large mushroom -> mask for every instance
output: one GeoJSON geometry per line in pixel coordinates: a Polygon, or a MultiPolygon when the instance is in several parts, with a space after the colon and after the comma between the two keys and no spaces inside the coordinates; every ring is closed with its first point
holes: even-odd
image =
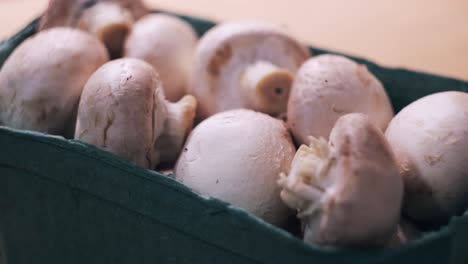
{"type": "Polygon", "coordinates": [[[290,35],[284,28],[272,23],[260,21],[234,21],[222,23],[210,30],[201,38],[195,53],[194,64],[190,88],[192,93],[200,103],[197,115],[200,120],[218,112],[238,108],[247,108],[273,115],[281,114],[285,112],[290,89],[294,74],[303,62],[310,57],[309,50],[290,35]]]}
{"type": "Polygon", "coordinates": [[[190,72],[193,63],[192,60],[198,38],[196,33],[188,23],[177,17],[164,14],[149,14],[140,19],[134,24],[133,28],[126,41],[124,56],[136,58],[144,60],[154,66],[159,73],[162,80],[166,98],[171,101],[176,101],[186,94],[190,72]]]}
{"type": "Polygon", "coordinates": [[[368,71],[367,67],[342,56],[334,55],[321,55],[310,59],[301,67],[296,76],[288,103],[287,120],[297,144],[307,144],[309,136],[328,138],[335,123],[340,117],[349,113],[360,113],[367,114],[372,122],[384,132],[393,115],[393,110],[389,99],[381,83],[373,74],[368,71]]]}
{"type": "Polygon", "coordinates": [[[66,136],[72,136],[74,127],[79,100],[85,83],[94,71],[109,59],[105,47],[96,38],[89,34],[78,30],[66,28],[56,28],[41,32],[22,43],[12,54],[5,63],[0,73],[0,124],[20,129],[32,130],[66,136]]]}
{"type": "Polygon", "coordinates": [[[79,28],[96,35],[106,46],[112,58],[116,58],[121,56],[125,38],[130,30],[134,20],[138,19],[147,13],[148,11],[141,0],[50,0],[48,7],[40,22],[39,29],[42,30],[54,27],[66,27],[79,28]]]}
{"type": "Polygon", "coordinates": [[[92,144],[144,167],[152,169],[161,162],[174,162],[179,154],[186,136],[191,129],[195,115],[196,102],[193,96],[189,95],[183,98],[177,103],[170,103],[165,100],[159,76],[152,66],[143,61],[136,59],[119,59],[105,64],[94,73],[86,84],[79,107],[75,138],[81,141],[92,144]]]}
{"type": "Polygon", "coordinates": [[[434,225],[446,223],[452,216],[463,213],[468,207],[468,94],[463,92],[452,92],[438,93],[424,97],[412,103],[399,112],[390,124],[386,132],[386,136],[397,155],[401,173],[405,183],[405,194],[403,206],[404,213],[409,218],[421,224],[434,225]]]}
{"type": "Polygon", "coordinates": [[[280,190],[276,183],[277,175],[283,171],[288,173],[295,149],[288,131],[283,121],[276,119],[265,114],[244,109],[239,109],[216,114],[200,123],[190,134],[183,151],[177,162],[175,169],[176,179],[199,193],[220,199],[242,208],[261,218],[275,225],[284,226],[291,213],[281,200],[279,196],[280,190]]]}
{"type": "Polygon", "coordinates": [[[319,139],[310,136],[310,146],[302,145],[294,157],[289,175],[285,173],[281,174],[278,183],[282,187],[281,198],[290,208],[296,209],[305,229],[304,242],[326,245],[349,247],[385,247],[393,237],[400,219],[400,212],[403,195],[403,185],[393,153],[382,132],[374,126],[368,117],[362,114],[354,113],[339,118],[331,133],[329,144],[323,138],[319,139]]]}

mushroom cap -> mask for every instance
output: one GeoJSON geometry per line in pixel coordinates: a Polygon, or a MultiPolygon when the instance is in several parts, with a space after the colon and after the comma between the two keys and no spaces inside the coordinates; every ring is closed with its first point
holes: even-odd
{"type": "Polygon", "coordinates": [[[238,108],[251,108],[241,93],[240,83],[247,68],[258,63],[269,63],[281,69],[295,73],[302,63],[311,56],[308,49],[296,40],[282,27],[270,22],[250,20],[241,20],[222,23],[209,30],[200,40],[195,53],[190,89],[199,102],[198,116],[200,120],[218,112],[238,108]]]}
{"type": "Polygon", "coordinates": [[[122,56],[124,43],[126,38],[134,23],[134,19],[130,11],[130,10],[124,8],[114,2],[100,2],[85,10],[81,16],[78,23],[78,28],[91,33],[104,43],[108,50],[111,58],[118,58],[122,56]]]}
{"type": "Polygon", "coordinates": [[[282,202],[279,196],[280,190],[276,183],[276,176],[283,171],[288,172],[295,150],[290,136],[283,122],[267,115],[249,110],[241,109],[219,113],[205,120],[196,127],[189,136],[183,151],[175,167],[175,178],[199,193],[220,199],[242,208],[275,225],[283,225],[290,214],[289,210],[282,202]]]}
{"type": "Polygon", "coordinates": [[[451,91],[433,94],[422,98],[409,105],[399,112],[391,122],[386,132],[386,136],[397,155],[401,173],[405,183],[405,196],[403,206],[404,214],[416,222],[427,224],[437,224],[445,222],[453,215],[463,213],[468,207],[468,93],[451,91]]]}
{"type": "Polygon", "coordinates": [[[154,149],[157,138],[163,133],[167,112],[160,80],[157,73],[152,66],[143,61],[136,59],[118,59],[105,64],[94,73],[87,83],[83,92],[79,107],[75,138],[108,151],[146,168],[152,168],[159,162],[159,157],[154,149]]]}
{"type": "Polygon", "coordinates": [[[401,204],[403,193],[403,184],[391,149],[382,132],[372,124],[368,117],[362,114],[355,113],[341,116],[332,130],[328,145],[323,138],[319,140],[312,137],[310,146],[302,145],[294,158],[289,175],[281,175],[278,182],[283,189],[281,196],[284,202],[290,207],[298,210],[300,218],[305,226],[304,240],[309,243],[315,243],[327,245],[355,247],[366,246],[385,246],[392,237],[397,227],[400,217],[401,204]]]}
{"type": "Polygon", "coordinates": [[[82,14],[89,8],[99,3],[108,2],[115,3],[124,8],[130,10],[134,18],[137,19],[149,12],[141,0],[49,0],[49,4],[47,9],[41,19],[39,27],[40,30],[55,27],[77,27],[82,14]]]}
{"type": "Polygon", "coordinates": [[[73,131],[79,100],[85,83],[94,71],[108,60],[107,52],[103,44],[91,35],[78,30],[66,28],[56,28],[41,32],[23,42],[12,54],[5,63],[0,73],[0,123],[12,127],[68,136],[67,130],[70,123],[73,131]]]}
{"type": "Polygon", "coordinates": [[[309,136],[328,138],[332,129],[339,117],[349,113],[362,113],[367,114],[372,122],[384,132],[393,115],[393,110],[389,99],[381,83],[373,74],[368,71],[367,67],[342,56],[334,55],[321,55],[309,59],[299,70],[294,81],[288,104],[287,121],[295,139],[298,144],[307,144],[309,136]]]}
{"type": "Polygon", "coordinates": [[[166,98],[171,101],[176,101],[186,94],[189,76],[192,65],[193,54],[195,50],[198,39],[196,33],[188,23],[181,19],[174,16],[163,14],[150,14],[143,17],[134,24],[133,28],[126,41],[125,48],[125,56],[142,59],[154,66],[159,73],[162,80],[166,98]]]}

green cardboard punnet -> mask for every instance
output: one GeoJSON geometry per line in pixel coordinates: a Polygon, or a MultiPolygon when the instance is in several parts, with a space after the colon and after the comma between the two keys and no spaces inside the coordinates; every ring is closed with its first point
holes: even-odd
{"type": "MultiPolygon", "coordinates": [[[[217,200],[199,196],[169,177],[133,165],[97,148],[75,141],[38,133],[0,127],[0,264],[35,263],[271,263],[468,263],[468,215],[453,218],[450,224],[435,232],[428,234],[423,238],[397,249],[384,251],[368,250],[353,251],[305,245],[302,241],[283,231],[266,223],[239,209],[217,200]]],[[[366,60],[350,57],[366,65],[382,81],[388,92],[396,111],[413,101],[428,94],[448,90],[468,91],[468,82],[404,70],[384,68],[366,60]]],[[[37,19],[10,39],[0,43],[0,67],[18,44],[36,32],[37,19]]],[[[195,28],[200,35],[213,26],[212,22],[182,15],[195,28]]],[[[323,49],[310,48],[314,54],[332,53],[323,49]]]]}

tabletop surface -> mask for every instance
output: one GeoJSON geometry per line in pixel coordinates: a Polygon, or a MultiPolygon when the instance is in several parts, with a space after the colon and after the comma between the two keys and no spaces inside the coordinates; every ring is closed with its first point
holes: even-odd
{"type": "MultiPolygon", "coordinates": [[[[262,0],[145,0],[146,4],[154,9],[162,9],[202,17],[219,21],[242,18],[256,18],[272,20],[286,25],[296,37],[309,44],[367,58],[382,65],[392,67],[403,67],[468,80],[468,0],[349,0],[345,1],[339,0],[296,0],[292,1],[262,0]]],[[[48,0],[0,0],[0,39],[5,39],[36,17],[46,8],[48,0]]]]}

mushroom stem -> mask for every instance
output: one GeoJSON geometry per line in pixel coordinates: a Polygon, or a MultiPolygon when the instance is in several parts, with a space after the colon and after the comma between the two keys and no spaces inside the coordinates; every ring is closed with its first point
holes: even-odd
{"type": "Polygon", "coordinates": [[[108,50],[111,58],[117,58],[121,56],[125,39],[131,28],[134,21],[133,17],[130,11],[113,2],[100,2],[86,10],[79,22],[79,28],[93,34],[104,43],[108,50]]]}
{"type": "Polygon", "coordinates": [[[326,178],[334,160],[331,154],[331,151],[327,143],[323,138],[317,139],[310,137],[310,146],[302,145],[297,152],[291,166],[291,171],[289,176],[281,175],[278,184],[284,189],[281,193],[281,197],[286,204],[290,207],[297,210],[300,218],[309,218],[310,215],[313,214],[316,207],[316,203],[320,201],[326,187],[324,184],[327,180],[326,178]]]}
{"type": "Polygon", "coordinates": [[[293,79],[293,75],[290,71],[278,67],[269,62],[263,61],[259,61],[247,68],[241,78],[241,93],[245,100],[248,108],[274,115],[280,114],[286,111],[286,108],[290,90],[293,79]]]}
{"type": "Polygon", "coordinates": [[[161,136],[157,139],[155,148],[160,154],[160,163],[168,163],[175,162],[182,147],[185,139],[192,127],[197,105],[196,99],[191,95],[185,95],[182,99],[175,103],[167,102],[167,118],[164,125],[164,130],[161,136]]]}

